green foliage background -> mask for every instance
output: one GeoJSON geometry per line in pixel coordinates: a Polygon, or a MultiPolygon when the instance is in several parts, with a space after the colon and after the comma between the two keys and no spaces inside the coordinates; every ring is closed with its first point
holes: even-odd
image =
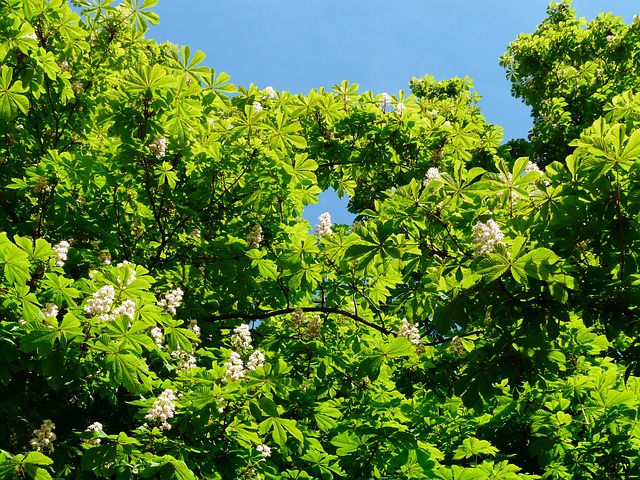
{"type": "Polygon", "coordinates": [[[57,478],[435,478],[439,479],[634,478],[640,475],[638,345],[640,96],[638,88],[640,25],[604,14],[590,22],[576,18],[570,3],[552,3],[538,30],[513,41],[502,58],[515,95],[531,106],[535,122],[530,139],[502,144],[501,128],[484,121],[470,79],[412,78],[409,90],[386,99],[347,82],[303,95],[233,86],[228,75],[203,65],[204,53],[144,39],[147,26],[158,22],[153,0],[127,0],[115,7],[109,0],[77,0],[73,9],[63,0],[0,0],[0,279],[0,478],[57,478]],[[318,235],[302,216],[303,208],[329,187],[350,196],[350,210],[359,216],[355,225],[332,225],[332,234],[318,235]],[[483,251],[475,231],[492,220],[504,236],[483,251]],[[55,439],[47,445],[32,439],[47,419],[55,424],[55,439]],[[176,396],[164,418],[151,415],[168,390],[176,396]],[[251,345],[240,345],[237,326],[251,325],[251,345]],[[231,377],[233,358],[244,361],[239,376],[231,377]],[[106,307],[96,305],[110,291],[106,307]],[[86,431],[94,421],[103,428],[86,431]]]}

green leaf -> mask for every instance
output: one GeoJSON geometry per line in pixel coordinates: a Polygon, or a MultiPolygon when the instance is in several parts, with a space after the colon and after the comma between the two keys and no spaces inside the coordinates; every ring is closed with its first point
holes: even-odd
{"type": "Polygon", "coordinates": [[[42,453],[33,451],[28,453],[22,463],[42,466],[49,465],[53,464],[53,460],[48,457],[42,453]]]}

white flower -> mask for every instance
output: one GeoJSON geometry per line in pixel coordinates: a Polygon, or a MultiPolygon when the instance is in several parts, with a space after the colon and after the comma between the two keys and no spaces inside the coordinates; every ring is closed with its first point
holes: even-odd
{"type": "Polygon", "coordinates": [[[383,94],[382,92],[382,98],[380,104],[381,109],[384,111],[386,110],[387,106],[389,106],[392,100],[392,98],[388,93],[384,92],[383,94]]]}
{"type": "Polygon", "coordinates": [[[441,180],[441,176],[439,171],[437,167],[432,167],[427,171],[425,180],[423,182],[425,186],[426,186],[433,181],[439,181],[441,180]]]}
{"type": "Polygon", "coordinates": [[[318,338],[320,336],[323,323],[322,318],[318,315],[314,315],[311,320],[308,320],[306,325],[305,334],[306,337],[311,340],[318,338]]]}
{"type": "Polygon", "coordinates": [[[109,252],[102,252],[98,257],[100,261],[101,261],[106,265],[110,265],[111,263],[111,256],[109,252]]]}
{"type": "Polygon", "coordinates": [[[114,318],[118,315],[123,315],[128,317],[132,320],[134,319],[135,311],[136,304],[134,300],[128,299],[122,302],[120,306],[119,306],[113,310],[112,314],[114,318]]]}
{"type": "Polygon", "coordinates": [[[608,35],[606,38],[607,42],[610,43],[614,42],[615,41],[617,37],[613,35],[608,35]]]}
{"type": "Polygon", "coordinates": [[[479,222],[473,227],[475,250],[478,255],[484,255],[493,251],[495,246],[503,240],[504,236],[499,227],[493,219],[489,219],[486,223],[479,222]]]}
{"type": "Polygon", "coordinates": [[[84,311],[91,315],[98,316],[101,320],[108,321],[112,320],[113,317],[109,315],[115,296],[115,290],[113,285],[104,285],[101,289],[94,293],[85,306],[84,311]]]}
{"type": "Polygon", "coordinates": [[[417,345],[420,343],[420,334],[418,324],[412,324],[405,318],[403,318],[401,326],[397,333],[397,337],[406,337],[412,344],[417,345]]]}
{"type": "Polygon", "coordinates": [[[234,351],[231,354],[229,360],[225,364],[226,369],[225,374],[226,376],[235,381],[244,376],[244,365],[242,359],[238,353],[234,351]]]}
{"type": "Polygon", "coordinates": [[[332,224],[330,214],[326,212],[321,214],[318,219],[320,223],[316,226],[316,233],[318,237],[325,235],[332,235],[332,224]]]}
{"type": "Polygon", "coordinates": [[[46,318],[57,318],[58,312],[59,314],[59,309],[57,305],[54,303],[46,303],[45,308],[42,309],[41,312],[45,319],[46,318]]]}
{"type": "Polygon", "coordinates": [[[166,151],[167,141],[165,137],[159,137],[161,136],[155,138],[153,142],[149,146],[152,153],[159,159],[166,155],[166,151]]]}
{"type": "Polygon", "coordinates": [[[259,350],[255,350],[248,359],[246,367],[247,370],[252,371],[259,367],[264,366],[265,356],[259,350]]]}
{"type": "Polygon", "coordinates": [[[201,238],[201,232],[198,228],[194,228],[189,235],[190,237],[195,238],[201,238]]]}
{"type": "MultiPolygon", "coordinates": [[[[94,422],[93,424],[89,425],[85,431],[88,432],[96,432],[103,431],[103,425],[99,422],[94,422]]],[[[94,445],[98,445],[102,442],[100,438],[92,438],[90,439],[84,439],[84,443],[86,443],[94,445]]]]}
{"type": "Polygon", "coordinates": [[[48,450],[53,453],[54,447],[53,443],[56,439],[56,434],[52,432],[55,428],[55,425],[49,418],[43,422],[40,428],[33,431],[34,437],[30,442],[30,443],[34,450],[39,451],[48,450]]]}
{"type": "Polygon", "coordinates": [[[179,348],[171,353],[171,357],[178,360],[178,364],[177,368],[182,371],[190,369],[196,367],[196,358],[192,355],[187,352],[183,351],[179,348]]]}
{"type": "Polygon", "coordinates": [[[65,60],[59,63],[59,65],[60,69],[64,72],[65,72],[69,70],[69,63],[66,61],[68,60],[65,60]]]}
{"type": "Polygon", "coordinates": [[[68,251],[71,245],[66,241],[61,241],[52,247],[52,250],[57,254],[56,262],[56,266],[63,267],[67,259],[68,251]]]}
{"type": "Polygon", "coordinates": [[[251,340],[252,342],[251,333],[249,327],[246,323],[237,327],[233,330],[232,341],[234,348],[241,350],[246,350],[251,348],[251,340]]]}
{"type": "Polygon", "coordinates": [[[437,117],[439,113],[439,111],[435,109],[434,109],[429,112],[432,117],[437,117]]]}
{"type": "Polygon", "coordinates": [[[259,248],[260,244],[262,240],[262,229],[259,224],[254,225],[247,238],[247,246],[250,248],[259,248]]]}
{"type": "Polygon", "coordinates": [[[253,103],[254,113],[259,113],[263,108],[260,102],[256,101],[254,102],[253,103]]]}
{"type": "Polygon", "coordinates": [[[151,422],[160,422],[157,428],[161,431],[168,430],[172,427],[168,422],[168,420],[174,417],[176,406],[174,402],[177,398],[172,389],[165,389],[158,397],[150,409],[145,417],[145,419],[151,422]]]}
{"type": "Polygon", "coordinates": [[[275,98],[276,94],[275,91],[272,86],[269,86],[265,88],[266,93],[267,91],[266,98],[271,99],[275,98]]]}
{"type": "Polygon", "coordinates": [[[128,286],[136,279],[137,275],[135,268],[135,265],[125,260],[117,264],[117,268],[121,268],[125,266],[127,267],[122,270],[125,272],[124,282],[120,276],[118,276],[118,284],[128,286]]]}
{"type": "Polygon", "coordinates": [[[161,349],[163,345],[163,332],[161,328],[157,327],[153,327],[150,331],[150,334],[154,340],[159,349],[161,349]]]}
{"type": "Polygon", "coordinates": [[[535,162],[529,161],[527,165],[524,170],[524,173],[535,172],[542,174],[544,174],[543,173],[535,162]]]}
{"type": "Polygon", "coordinates": [[[164,311],[168,312],[173,315],[176,315],[176,310],[179,306],[183,297],[184,293],[180,288],[177,288],[164,295],[166,296],[157,302],[157,305],[161,307],[164,311]]]}
{"type": "Polygon", "coordinates": [[[271,448],[265,444],[261,444],[263,445],[258,445],[255,449],[264,456],[263,460],[271,456],[271,448]]]}
{"type": "Polygon", "coordinates": [[[400,102],[396,104],[395,109],[395,110],[400,117],[402,115],[404,110],[407,108],[405,104],[401,102],[400,102]]]}
{"type": "Polygon", "coordinates": [[[84,92],[84,88],[83,84],[79,81],[74,81],[71,85],[72,90],[74,93],[75,94],[84,92]]]}
{"type": "Polygon", "coordinates": [[[444,123],[443,121],[443,125],[448,126],[452,125],[450,124],[452,123],[448,120],[447,119],[444,123]]]}
{"type": "Polygon", "coordinates": [[[197,321],[193,319],[191,319],[189,324],[187,328],[191,331],[199,338],[201,334],[201,330],[197,323],[197,321]]]}

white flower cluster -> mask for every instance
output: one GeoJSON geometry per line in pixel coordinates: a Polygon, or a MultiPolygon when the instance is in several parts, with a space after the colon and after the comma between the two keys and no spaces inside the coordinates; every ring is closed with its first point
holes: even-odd
{"type": "Polygon", "coordinates": [[[174,402],[177,398],[172,389],[165,389],[157,398],[145,417],[145,419],[151,422],[160,422],[157,428],[161,431],[171,429],[171,425],[167,421],[174,417],[176,406],[174,402]]]}
{"type": "Polygon", "coordinates": [[[150,331],[150,334],[154,340],[154,341],[160,350],[163,346],[163,332],[161,328],[157,327],[153,327],[150,331]]]}
{"type": "Polygon", "coordinates": [[[615,41],[617,37],[614,35],[608,35],[606,38],[607,42],[610,43],[614,42],[615,41]]]}
{"type": "Polygon", "coordinates": [[[412,344],[417,345],[420,343],[420,334],[418,324],[412,324],[405,318],[403,318],[400,328],[397,333],[397,337],[406,337],[412,344]]]}
{"type": "MultiPolygon", "coordinates": [[[[232,380],[237,380],[243,377],[246,372],[255,370],[256,368],[264,366],[265,357],[263,353],[258,350],[254,350],[249,357],[245,366],[241,355],[236,351],[232,352],[229,359],[225,364],[226,370],[225,375],[232,380]]],[[[252,348],[251,343],[251,333],[247,324],[243,324],[235,328],[232,337],[232,343],[235,349],[241,352],[246,352],[252,348]]]]}
{"type": "Polygon", "coordinates": [[[58,306],[54,303],[46,303],[45,307],[41,310],[42,315],[46,318],[57,318],[59,311],[59,310],[58,306]]]}
{"type": "Polygon", "coordinates": [[[504,236],[499,227],[493,219],[489,219],[486,223],[478,222],[473,228],[475,248],[476,254],[481,255],[485,255],[493,251],[496,245],[502,242],[504,236]]]}
{"type": "Polygon", "coordinates": [[[266,93],[267,91],[266,98],[271,99],[275,98],[276,94],[275,91],[272,86],[269,86],[265,88],[266,93]]]}
{"type": "Polygon", "coordinates": [[[396,104],[395,109],[395,110],[399,117],[400,116],[401,116],[406,108],[407,108],[405,104],[401,102],[400,102],[396,104]]]}
{"type": "Polygon", "coordinates": [[[54,451],[54,447],[53,443],[56,439],[56,434],[52,432],[55,428],[55,425],[49,418],[43,422],[40,428],[33,431],[34,437],[30,442],[33,449],[39,452],[45,450],[54,451]]]}
{"type": "MultiPolygon", "coordinates": [[[[85,431],[88,432],[96,432],[103,431],[103,425],[99,422],[94,422],[93,424],[89,425],[85,431]]],[[[100,438],[92,438],[90,439],[85,439],[84,442],[87,443],[94,445],[98,445],[102,442],[100,438]]]]}
{"type": "Polygon", "coordinates": [[[181,371],[188,370],[192,368],[196,367],[196,358],[192,355],[185,351],[183,351],[179,348],[171,353],[171,357],[177,361],[177,368],[181,371]]]}
{"type": "Polygon", "coordinates": [[[384,92],[383,94],[382,92],[382,98],[380,104],[382,111],[386,111],[386,109],[390,104],[392,100],[392,98],[388,93],[384,92]]]}
{"type": "Polygon", "coordinates": [[[61,241],[52,247],[52,250],[57,254],[56,262],[56,266],[63,267],[67,259],[68,251],[71,245],[66,241],[61,241]]]}
{"type": "Polygon", "coordinates": [[[161,307],[164,311],[174,315],[176,314],[176,310],[179,306],[184,294],[184,293],[180,288],[176,288],[165,295],[162,299],[157,302],[157,305],[161,307]]]}
{"type": "Polygon", "coordinates": [[[248,324],[244,324],[237,327],[233,330],[232,343],[235,349],[240,350],[247,350],[251,348],[251,341],[252,341],[250,329],[248,324]]]}
{"type": "Polygon", "coordinates": [[[315,315],[310,321],[301,308],[296,308],[294,312],[291,315],[291,321],[294,328],[302,338],[303,337],[309,340],[312,340],[320,337],[322,325],[323,324],[322,319],[319,315],[315,315]]]}
{"type": "Polygon", "coordinates": [[[524,170],[524,174],[531,172],[536,172],[541,174],[543,173],[535,162],[529,161],[527,165],[524,170]]]}
{"type": "Polygon", "coordinates": [[[316,233],[318,237],[325,235],[332,235],[332,225],[330,213],[326,212],[321,214],[318,219],[320,223],[316,226],[316,233]]]}
{"type": "Polygon", "coordinates": [[[263,460],[271,456],[271,449],[268,445],[264,444],[263,444],[256,446],[256,449],[259,453],[263,455],[263,460]]]}
{"type": "Polygon", "coordinates": [[[426,174],[425,179],[423,182],[424,186],[426,186],[433,181],[439,181],[441,180],[441,176],[439,171],[437,167],[432,167],[430,168],[429,168],[426,174]]]}
{"type": "Polygon", "coordinates": [[[76,94],[84,92],[84,87],[82,83],[82,82],[75,80],[77,81],[72,82],[71,85],[72,91],[76,94]]]}
{"type": "Polygon", "coordinates": [[[166,155],[166,151],[167,141],[165,137],[156,137],[153,142],[149,146],[151,151],[158,159],[162,158],[166,155]]]}
{"type": "Polygon", "coordinates": [[[119,275],[117,280],[120,285],[127,286],[137,279],[137,274],[135,269],[135,265],[125,260],[117,264],[118,269],[124,266],[128,266],[124,270],[125,274],[124,281],[119,275]]]}
{"type": "Polygon", "coordinates": [[[115,296],[115,290],[113,285],[105,285],[92,295],[92,296],[87,302],[84,308],[85,313],[96,316],[104,321],[109,321],[113,318],[109,315],[115,296]]]}
{"type": "Polygon", "coordinates": [[[246,365],[246,369],[252,371],[259,367],[264,366],[265,356],[259,350],[255,350],[251,355],[248,360],[246,365]]]}
{"type": "Polygon", "coordinates": [[[101,252],[98,257],[100,261],[102,261],[104,265],[110,265],[112,260],[111,256],[109,252],[101,252]]]}
{"type": "Polygon", "coordinates": [[[241,356],[235,351],[231,353],[229,360],[225,364],[226,369],[225,374],[229,378],[234,381],[244,376],[244,364],[241,356]]]}
{"type": "Polygon", "coordinates": [[[135,314],[135,310],[136,304],[134,300],[128,299],[122,302],[121,305],[114,309],[112,313],[112,319],[115,319],[115,316],[119,315],[123,315],[128,317],[133,321],[135,314]]]}
{"type": "Polygon", "coordinates": [[[260,244],[262,240],[262,229],[259,224],[254,225],[247,238],[247,246],[250,248],[259,248],[260,244]]]}
{"type": "Polygon", "coordinates": [[[253,105],[254,113],[258,113],[263,110],[263,108],[260,102],[256,101],[252,103],[254,104],[253,105]]]}
{"type": "Polygon", "coordinates": [[[187,328],[191,331],[199,338],[201,335],[201,330],[197,323],[197,321],[193,319],[191,319],[189,324],[187,328]]]}

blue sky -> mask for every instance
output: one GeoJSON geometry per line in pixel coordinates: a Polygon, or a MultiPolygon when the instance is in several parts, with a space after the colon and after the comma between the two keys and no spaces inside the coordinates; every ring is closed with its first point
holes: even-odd
{"type": "MultiPolygon", "coordinates": [[[[344,0],[160,0],[154,11],[160,15],[160,25],[151,27],[147,36],[160,42],[169,41],[203,51],[207,56],[205,64],[230,75],[233,84],[247,86],[252,83],[263,89],[270,85],[279,90],[301,93],[323,86],[328,89],[345,79],[360,85],[360,91],[397,93],[402,89],[409,91],[408,83],[411,78],[431,74],[437,79],[469,76],[474,80],[475,88],[483,98],[480,105],[487,120],[505,127],[505,139],[526,137],[530,124],[529,109],[510,95],[510,86],[498,61],[507,44],[523,32],[532,33],[544,17],[548,0],[344,0]]],[[[573,0],[577,14],[591,19],[603,10],[624,17],[630,23],[633,15],[640,13],[638,0],[573,0]]],[[[330,211],[335,222],[350,224],[353,217],[335,195],[328,192],[321,196],[319,204],[306,208],[305,216],[313,225],[321,212],[330,211]]]]}

